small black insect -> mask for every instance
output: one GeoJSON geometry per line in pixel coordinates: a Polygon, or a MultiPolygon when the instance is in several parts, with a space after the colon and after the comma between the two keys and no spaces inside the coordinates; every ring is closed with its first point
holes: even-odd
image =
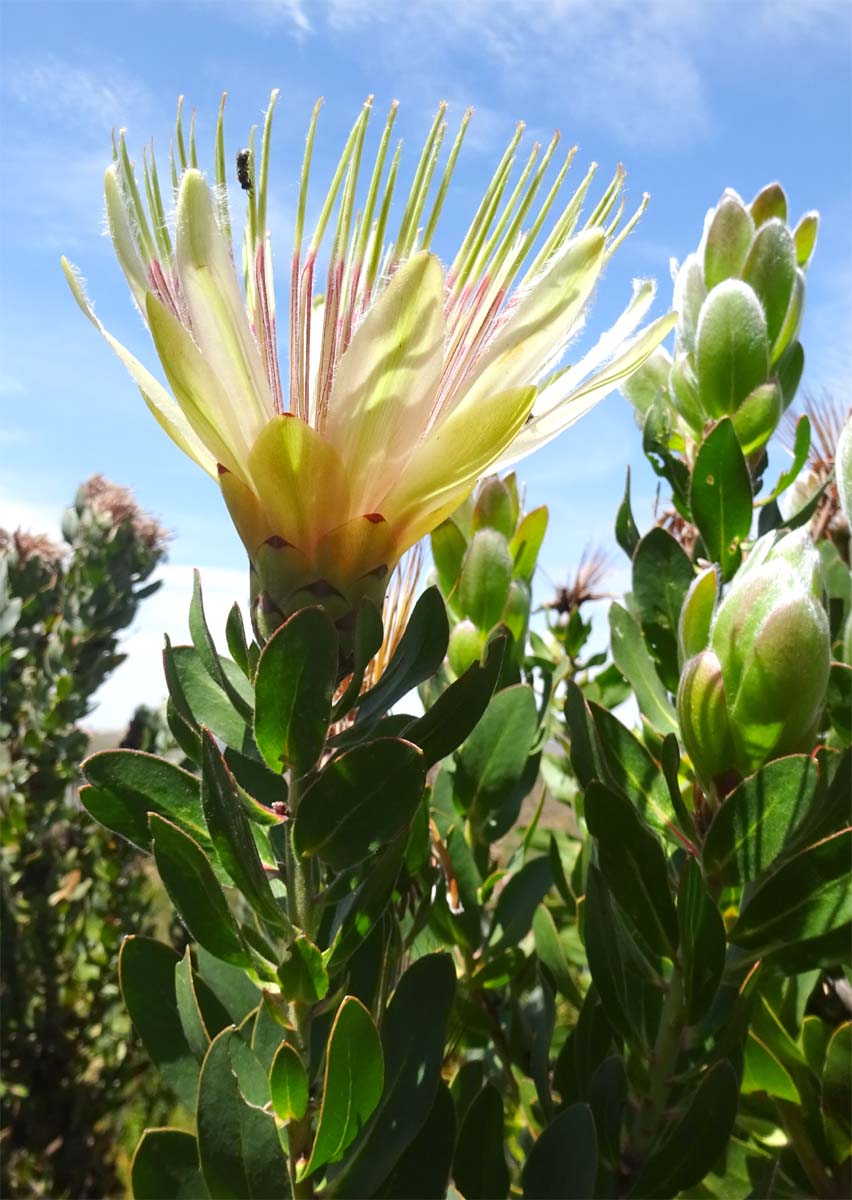
{"type": "Polygon", "coordinates": [[[250,149],[246,148],[238,152],[236,158],[237,179],[243,190],[248,191],[252,190],[253,185],[250,171],[251,155],[250,149]]]}

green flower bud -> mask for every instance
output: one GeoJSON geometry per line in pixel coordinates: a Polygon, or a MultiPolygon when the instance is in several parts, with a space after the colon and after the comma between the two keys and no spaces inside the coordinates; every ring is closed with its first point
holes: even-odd
{"type": "Polygon", "coordinates": [[[766,444],[777,425],[783,411],[782,389],[776,379],[760,385],[746,397],[732,416],[732,422],[743,453],[747,456],[762,448],[766,444]]]}
{"type": "Polygon", "coordinates": [[[448,649],[448,659],[450,667],[456,676],[460,676],[474,663],[480,661],[485,646],[486,634],[480,630],[469,620],[463,620],[454,627],[450,639],[448,649]]]}
{"type": "Polygon", "coordinates": [[[721,666],[717,657],[712,651],[704,650],[690,659],[681,676],[677,700],[678,713],[684,744],[700,779],[708,783],[729,769],[735,758],[734,742],[729,721],[721,666]]]}
{"type": "Polygon", "coordinates": [[[484,480],[478,489],[476,495],[472,521],[474,530],[488,528],[496,530],[508,539],[514,534],[517,518],[513,498],[509,489],[499,476],[493,475],[484,480]]]}
{"type": "Polygon", "coordinates": [[[524,645],[529,619],[531,603],[531,593],[529,585],[523,580],[513,579],[509,589],[508,597],[501,618],[501,623],[507,627],[514,638],[515,645],[522,653],[524,645]]]}
{"type": "Polygon", "coordinates": [[[506,537],[493,529],[485,528],[475,532],[469,544],[462,567],[459,582],[459,602],[463,614],[474,622],[479,629],[487,631],[499,622],[508,595],[513,572],[513,563],[506,537]]]}
{"type": "Polygon", "coordinates": [[[697,439],[708,423],[730,416],[745,456],[749,457],[765,446],[794,395],[802,374],[803,354],[797,339],[804,311],[806,269],[813,253],[818,229],[818,214],[807,213],[793,232],[787,224],[787,199],[780,185],[774,182],[762,190],[749,207],[734,191],[726,190],[717,207],[708,213],[699,252],[689,255],[675,277],[674,306],[678,313],[674,358],[669,380],[669,398],[697,439]]]}
{"type": "MultiPolygon", "coordinates": [[[[682,674],[678,695],[678,709],[684,743],[704,784],[730,770],[746,776],[774,757],[812,748],[826,696],[830,658],[830,631],[822,601],[820,556],[804,530],[779,537],[773,534],[759,540],[712,617],[707,647],[689,659],[682,674]]],[[[690,650],[706,619],[708,587],[699,576],[685,601],[680,640],[690,650]]]]}

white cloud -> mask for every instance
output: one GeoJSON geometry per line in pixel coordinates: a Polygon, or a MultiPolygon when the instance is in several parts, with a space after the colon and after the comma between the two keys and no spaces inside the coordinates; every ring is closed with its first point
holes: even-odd
{"type": "Polygon", "coordinates": [[[0,397],[5,398],[13,398],[20,397],[26,394],[26,390],[25,386],[21,380],[6,373],[0,374],[0,397]]]}
{"type": "Polygon", "coordinates": [[[552,110],[597,121],[627,143],[672,147],[706,134],[712,126],[712,113],[704,77],[708,61],[724,54],[726,46],[809,39],[841,35],[849,23],[849,0],[750,0],[745,5],[732,0],[611,0],[415,0],[402,7],[397,0],[314,0],[308,7],[298,0],[253,0],[228,10],[236,19],[288,26],[300,37],[340,37],[357,53],[357,38],[368,35],[371,47],[404,82],[406,88],[430,86],[437,94],[459,89],[459,54],[465,57],[465,69],[477,63],[490,72],[495,83],[516,96],[526,88],[537,100],[549,95],[552,110]]]}
{"type": "Polygon", "coordinates": [[[238,4],[223,4],[218,0],[195,0],[200,4],[216,3],[218,8],[226,10],[228,16],[263,31],[271,31],[283,28],[287,29],[297,37],[303,37],[312,31],[312,24],[306,11],[308,7],[317,8],[316,0],[242,0],[238,4]]]}
{"type": "Polygon", "coordinates": [[[18,103],[37,110],[39,116],[61,122],[63,126],[109,128],[119,119],[126,120],[129,113],[148,109],[149,94],[146,88],[119,68],[103,62],[95,68],[64,60],[55,54],[48,53],[35,58],[20,59],[7,63],[4,75],[4,87],[18,103]]]}

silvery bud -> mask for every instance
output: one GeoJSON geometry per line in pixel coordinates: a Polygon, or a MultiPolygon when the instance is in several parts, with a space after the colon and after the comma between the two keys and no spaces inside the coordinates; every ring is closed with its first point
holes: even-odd
{"type": "Polygon", "coordinates": [[[788,227],[786,195],[778,184],[770,184],[747,206],[735,192],[727,189],[716,208],[708,213],[701,245],[680,267],[675,277],[674,306],[678,313],[674,359],[669,384],[670,400],[694,435],[699,438],[708,422],[730,417],[745,455],[761,450],[770,438],[800,381],[804,359],[798,336],[804,310],[805,272],[815,245],[819,217],[814,213],[806,214],[793,231],[788,227]]]}
{"type": "Polygon", "coordinates": [[[681,650],[687,660],[682,672],[678,694],[678,711],[684,743],[701,781],[708,785],[729,771],[748,776],[771,758],[812,749],[826,696],[830,658],[829,622],[823,606],[820,555],[804,530],[780,536],[774,533],[760,539],[719,603],[717,579],[712,570],[697,577],[685,600],[680,621],[681,650]]]}

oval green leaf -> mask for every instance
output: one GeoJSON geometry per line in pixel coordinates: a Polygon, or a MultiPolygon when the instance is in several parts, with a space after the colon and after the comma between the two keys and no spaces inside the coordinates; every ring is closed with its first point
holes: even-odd
{"type": "Polygon", "coordinates": [[[332,700],[337,678],[337,637],[330,620],[320,607],[311,607],[299,611],[278,628],[261,653],[256,675],[255,739],[263,757],[271,769],[280,773],[286,768],[292,769],[298,778],[317,762],[324,746],[330,720],[332,700]]]}
{"type": "Polygon", "coordinates": [[[362,1003],[356,997],[346,996],[338,1011],[328,1041],[323,1093],[318,1126],[309,1162],[300,1173],[300,1178],[304,1178],[325,1164],[339,1161],[348,1147],[360,1132],[381,1098],[384,1080],[384,1061],[381,1042],[372,1018],[362,1003]]]}
{"type": "Polygon", "coordinates": [[[302,798],[294,824],[294,847],[299,855],[319,857],[337,870],[341,870],[363,859],[373,849],[390,841],[413,817],[425,787],[425,766],[422,751],[412,743],[398,738],[380,738],[356,747],[331,761],[302,798]]]}

